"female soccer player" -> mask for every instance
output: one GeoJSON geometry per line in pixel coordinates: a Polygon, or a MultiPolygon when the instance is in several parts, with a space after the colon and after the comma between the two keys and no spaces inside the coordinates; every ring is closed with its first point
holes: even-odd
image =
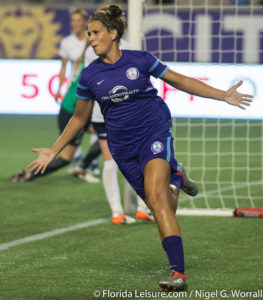
{"type": "Polygon", "coordinates": [[[39,157],[27,166],[36,172],[44,173],[47,166],[69,142],[83,127],[90,116],[94,99],[98,102],[104,117],[107,129],[109,148],[113,157],[126,178],[140,196],[145,200],[156,220],[163,246],[167,254],[170,265],[170,274],[168,278],[160,281],[160,286],[169,289],[183,290],[187,288],[187,281],[184,268],[184,261],[183,246],[178,222],[175,213],[179,188],[187,189],[188,182],[186,176],[178,176],[177,171],[177,163],[174,157],[173,146],[173,139],[171,131],[172,124],[170,112],[164,101],[160,98],[150,82],[150,75],[158,77],[180,90],[203,97],[222,101],[240,108],[250,104],[252,96],[238,93],[236,89],[243,83],[241,81],[226,91],[216,89],[195,79],[180,74],[168,69],[168,67],[151,54],[145,51],[119,50],[119,42],[126,27],[126,21],[121,10],[118,6],[112,5],[105,11],[96,11],[89,20],[88,32],[91,45],[99,58],[82,71],[77,92],[79,98],[75,112],[64,132],[51,148],[32,149],[39,153],[39,157]],[[174,184],[177,188],[169,189],[170,184],[174,184]]]}
{"type": "MultiPolygon", "coordinates": [[[[118,181],[118,167],[111,154],[108,147],[107,142],[107,132],[105,124],[104,119],[99,106],[97,102],[95,102],[94,105],[91,118],[91,122],[96,133],[98,137],[100,146],[104,159],[103,169],[102,174],[103,183],[104,187],[107,197],[109,203],[112,211],[112,224],[123,224],[130,223],[134,220],[129,217],[124,211],[121,203],[120,196],[119,186],[118,181]]],[[[136,217],[140,219],[152,221],[153,218],[149,210],[142,200],[137,207],[136,217]]],[[[82,174],[89,167],[91,160],[91,155],[87,155],[81,162],[76,169],[74,173],[78,178],[78,174],[82,174]]],[[[85,65],[87,66],[99,57],[94,53],[93,47],[89,46],[86,51],[85,56],[85,65]]],[[[119,48],[122,49],[131,50],[131,46],[124,39],[120,39],[119,48]]],[[[103,6],[98,10],[103,11],[103,10],[107,11],[108,7],[103,6]]]]}

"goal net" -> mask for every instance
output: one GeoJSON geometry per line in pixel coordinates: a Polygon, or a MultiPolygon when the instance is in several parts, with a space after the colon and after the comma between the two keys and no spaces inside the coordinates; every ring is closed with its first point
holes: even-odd
{"type": "MultiPolygon", "coordinates": [[[[200,98],[185,94],[158,80],[153,81],[170,108],[174,119],[175,154],[178,161],[183,163],[191,177],[197,181],[199,188],[199,195],[193,199],[181,193],[180,200],[180,208],[231,209],[238,207],[263,207],[263,127],[262,123],[263,115],[263,95],[260,83],[263,73],[263,36],[263,6],[257,6],[256,1],[195,0],[155,1],[146,0],[139,3],[143,11],[142,23],[138,35],[143,49],[151,52],[169,65],[171,69],[186,75],[197,78],[217,88],[226,90],[232,85],[240,80],[245,81],[239,91],[253,94],[255,98],[251,107],[244,111],[220,102],[200,98]]],[[[135,2],[140,0],[131,0],[135,2]]]]}

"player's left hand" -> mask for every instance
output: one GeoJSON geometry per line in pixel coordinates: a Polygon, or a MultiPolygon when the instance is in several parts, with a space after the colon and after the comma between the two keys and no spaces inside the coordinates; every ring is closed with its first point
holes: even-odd
{"type": "Polygon", "coordinates": [[[245,106],[250,106],[250,104],[252,101],[253,96],[248,94],[242,94],[237,91],[237,88],[241,86],[243,82],[242,80],[236,84],[226,91],[226,95],[224,100],[228,103],[228,104],[236,106],[242,109],[246,109],[245,106]]]}

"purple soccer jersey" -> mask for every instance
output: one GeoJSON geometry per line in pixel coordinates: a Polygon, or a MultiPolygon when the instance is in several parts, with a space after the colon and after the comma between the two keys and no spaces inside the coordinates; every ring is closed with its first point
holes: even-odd
{"type": "Polygon", "coordinates": [[[171,175],[170,182],[174,184],[179,189],[183,186],[182,178],[176,174],[177,170],[177,162],[174,156],[173,145],[173,139],[171,131],[172,124],[170,112],[165,102],[157,95],[157,91],[152,85],[150,81],[150,76],[161,77],[167,72],[168,68],[153,55],[145,51],[122,50],[123,54],[119,60],[114,64],[108,64],[103,62],[99,58],[82,71],[77,92],[77,97],[83,100],[87,100],[92,99],[98,102],[105,120],[107,131],[107,140],[112,155],[119,167],[125,177],[141,198],[145,198],[143,169],[148,162],[152,159],[159,158],[166,160],[171,165],[171,175]]]}
{"type": "Polygon", "coordinates": [[[92,99],[98,102],[105,120],[108,136],[108,141],[109,147],[113,156],[123,157],[127,157],[138,154],[142,143],[159,130],[166,132],[172,125],[170,112],[165,102],[157,95],[157,91],[152,85],[150,81],[150,75],[158,78],[164,76],[168,69],[160,60],[151,54],[145,51],[122,50],[123,53],[121,57],[116,63],[112,64],[105,63],[99,58],[82,71],[77,91],[77,96],[79,99],[86,100],[92,99]]]}

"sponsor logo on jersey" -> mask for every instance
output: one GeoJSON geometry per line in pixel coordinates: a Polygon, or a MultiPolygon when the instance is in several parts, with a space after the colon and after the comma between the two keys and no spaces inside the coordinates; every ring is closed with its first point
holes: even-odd
{"type": "Polygon", "coordinates": [[[128,93],[128,89],[124,86],[115,86],[109,93],[112,101],[115,102],[121,102],[127,100],[128,100],[129,96],[128,93]]]}
{"type": "Polygon", "coordinates": [[[164,147],[162,143],[159,141],[155,141],[151,146],[151,152],[152,150],[153,154],[157,154],[163,151],[164,147]]]}
{"type": "Polygon", "coordinates": [[[104,102],[106,100],[110,100],[114,102],[120,102],[128,100],[130,95],[134,94],[139,92],[139,89],[129,90],[124,86],[120,85],[117,86],[116,86],[111,90],[109,92],[109,96],[105,96],[101,98],[104,102]]]}
{"type": "Polygon", "coordinates": [[[126,75],[128,79],[132,80],[136,80],[139,76],[139,72],[137,68],[133,67],[131,68],[130,68],[126,71],[126,75]]]}

